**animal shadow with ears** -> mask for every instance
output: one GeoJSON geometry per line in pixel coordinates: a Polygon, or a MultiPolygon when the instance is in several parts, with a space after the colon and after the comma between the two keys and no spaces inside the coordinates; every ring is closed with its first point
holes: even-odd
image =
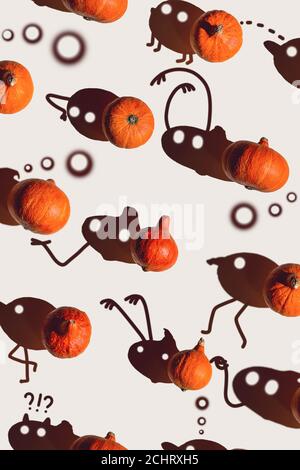
{"type": "Polygon", "coordinates": [[[203,439],[195,439],[178,446],[170,442],[162,442],[161,446],[163,450],[169,450],[173,451],[180,450],[188,450],[211,451],[226,451],[227,449],[222,445],[214,441],[207,440],[203,439]]]}
{"type": "Polygon", "coordinates": [[[264,44],[265,48],[272,54],[274,61],[275,67],[281,76],[288,82],[293,85],[297,88],[299,88],[300,82],[300,38],[295,38],[283,44],[282,45],[272,41],[266,41],[264,44]]]}
{"type": "Polygon", "coordinates": [[[88,247],[92,247],[96,251],[107,261],[116,261],[134,264],[130,250],[131,240],[135,238],[140,229],[138,213],[134,208],[126,207],[121,215],[118,217],[104,215],[88,217],[84,222],[82,226],[82,234],[87,242],[65,261],[59,261],[50,248],[51,240],[44,241],[32,238],[30,243],[34,246],[42,246],[52,260],[60,267],[65,267],[82,254],[88,247]],[[125,230],[129,238],[122,241],[122,234],[125,230]]]}
{"type": "Polygon", "coordinates": [[[184,125],[171,127],[169,118],[171,105],[176,94],[181,91],[185,94],[196,90],[195,86],[190,83],[184,83],[179,85],[173,90],[168,99],[166,104],[164,116],[166,131],[163,135],[161,140],[163,149],[167,156],[172,160],[184,166],[193,170],[198,174],[202,176],[207,176],[224,181],[230,181],[224,172],[222,165],[222,155],[226,149],[232,142],[227,139],[226,132],[222,127],[217,126],[212,130],[212,96],[210,88],[205,79],[198,73],[192,70],[185,68],[177,67],[166,70],[158,75],[151,81],[150,85],[161,85],[162,82],[166,82],[166,76],[174,72],[182,72],[190,74],[197,78],[205,88],[208,103],[207,120],[206,128],[204,129],[184,125]]]}
{"type": "Polygon", "coordinates": [[[215,364],[216,368],[224,372],[224,399],[227,405],[232,408],[236,408],[247,407],[262,418],[289,428],[300,429],[300,373],[293,371],[281,371],[271,368],[256,366],[244,369],[237,373],[232,382],[233,390],[239,402],[233,402],[229,397],[229,364],[222,356],[217,356],[210,361],[215,364]]]}
{"type": "Polygon", "coordinates": [[[0,325],[7,336],[17,345],[8,353],[8,358],[25,366],[25,378],[21,379],[19,383],[28,383],[30,380],[30,366],[34,372],[36,372],[38,364],[30,360],[28,350],[37,350],[35,351],[46,350],[42,340],[42,330],[46,317],[55,307],[46,301],[38,298],[25,297],[19,298],[7,304],[0,302],[0,325]],[[16,354],[20,349],[23,350],[24,358],[17,357],[16,354]]]}
{"type": "Polygon", "coordinates": [[[34,420],[30,420],[28,414],[24,414],[22,421],[15,424],[9,429],[8,436],[9,442],[13,450],[69,450],[72,445],[79,436],[74,434],[72,426],[69,422],[64,420],[58,426],[51,425],[51,421],[49,417],[43,421],[34,420]]]}
{"type": "Polygon", "coordinates": [[[103,299],[100,303],[106,309],[111,310],[116,309],[125,319],[139,336],[141,340],[131,346],[128,352],[128,358],[132,366],[140,373],[149,379],[154,383],[171,383],[167,370],[168,359],[178,352],[175,340],[169,330],[164,329],[164,337],[160,340],[154,340],[153,336],[149,310],[146,302],[143,296],[135,294],[126,297],[124,300],[135,306],[139,303],[143,306],[147,326],[148,338],[147,339],[141,331],[132,320],[121,306],[115,301],[111,299],[103,299]]]}
{"type": "Polygon", "coordinates": [[[217,273],[219,281],[225,291],[230,295],[229,299],[217,305],[212,309],[207,330],[202,330],[202,334],[211,334],[216,313],[221,308],[233,303],[238,302],[243,304],[235,316],[235,325],[242,339],[242,346],[243,350],[247,344],[247,340],[240,324],[240,318],[247,308],[251,306],[257,308],[267,308],[263,293],[263,289],[267,278],[271,271],[278,266],[275,262],[268,258],[258,254],[245,252],[233,254],[225,257],[213,258],[206,261],[210,266],[217,265],[217,273]]]}
{"type": "Polygon", "coordinates": [[[162,45],[167,48],[182,55],[176,60],[177,64],[185,62],[187,66],[193,62],[193,56],[195,53],[191,45],[190,38],[191,29],[196,21],[205,12],[197,6],[182,0],[168,0],[161,3],[155,8],[151,8],[149,23],[151,33],[150,43],[146,43],[148,47],[154,47],[153,52],[160,52],[162,45]],[[154,44],[157,40],[157,45],[154,44]]]}

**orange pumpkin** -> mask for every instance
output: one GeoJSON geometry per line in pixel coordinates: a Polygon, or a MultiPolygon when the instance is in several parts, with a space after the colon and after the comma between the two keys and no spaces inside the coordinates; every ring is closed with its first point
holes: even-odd
{"type": "Polygon", "coordinates": [[[33,96],[34,90],[34,85],[29,71],[22,65],[13,61],[0,61],[0,113],[7,114],[14,114],[24,109],[30,102],[33,96]]]}
{"type": "Polygon", "coordinates": [[[109,141],[118,147],[130,149],[138,147],[146,143],[152,135],[154,128],[154,118],[151,110],[144,102],[139,99],[131,97],[121,97],[123,98],[118,98],[108,105],[104,112],[103,121],[103,129],[106,136],[109,141]]]}
{"type": "Polygon", "coordinates": [[[105,438],[100,437],[92,435],[83,436],[75,441],[70,450],[92,450],[90,451],[97,450],[106,450],[115,451],[128,450],[124,447],[116,442],[115,433],[109,432],[105,438]]]}
{"type": "Polygon", "coordinates": [[[61,307],[49,313],[46,318],[43,330],[43,342],[47,350],[53,355],[59,358],[72,358],[77,356],[83,352],[87,347],[90,341],[91,333],[91,323],[86,313],[75,308],[71,307],[61,307]]]}
{"type": "Polygon", "coordinates": [[[296,264],[286,264],[276,268],[276,269],[272,271],[266,281],[264,288],[264,297],[267,304],[274,311],[288,317],[295,317],[300,316],[300,265],[296,264]]]}
{"type": "Polygon", "coordinates": [[[241,26],[235,17],[225,11],[213,10],[204,14],[197,20],[192,29],[191,34],[191,45],[195,52],[203,59],[210,62],[223,62],[233,57],[241,48],[243,41],[243,32],[241,26]]]}
{"type": "Polygon", "coordinates": [[[300,423],[300,386],[299,386],[293,396],[291,402],[291,408],[294,418],[295,416],[296,421],[300,423]]]}
{"type": "Polygon", "coordinates": [[[224,171],[228,178],[233,181],[243,185],[248,189],[255,189],[264,192],[272,192],[278,190],[287,182],[289,175],[289,167],[287,162],[284,157],[274,150],[270,148],[267,138],[262,138],[258,144],[247,141],[239,141],[230,145],[225,151],[222,157],[222,162],[224,171]]]}
{"type": "Polygon", "coordinates": [[[193,350],[188,350],[177,352],[169,361],[168,366],[168,374],[171,381],[182,390],[199,390],[205,387],[210,382],[212,375],[212,365],[205,354],[204,347],[204,340],[200,338],[200,340],[193,350]]]}
{"type": "Polygon", "coordinates": [[[68,199],[64,192],[56,186],[54,180],[31,179],[27,179],[15,185],[12,189],[8,197],[8,208],[11,215],[14,219],[26,229],[39,234],[52,234],[64,227],[68,220],[70,215],[70,204],[68,199]]]}
{"type": "Polygon", "coordinates": [[[131,252],[134,262],[141,266],[144,271],[164,271],[172,267],[176,263],[178,256],[178,249],[176,243],[170,234],[169,228],[170,220],[169,216],[163,216],[156,227],[152,227],[146,228],[140,231],[138,238],[131,241],[131,252]]]}
{"type": "Polygon", "coordinates": [[[77,14],[82,16],[86,19],[94,20],[99,22],[106,23],[113,22],[117,20],[123,16],[127,9],[128,4],[128,0],[62,0],[64,5],[71,11],[77,14]]]}

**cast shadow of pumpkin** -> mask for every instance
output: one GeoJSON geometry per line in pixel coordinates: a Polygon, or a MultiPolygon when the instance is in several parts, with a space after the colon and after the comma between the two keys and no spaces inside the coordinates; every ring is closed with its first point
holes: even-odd
{"type": "Polygon", "coordinates": [[[300,38],[296,38],[289,41],[282,45],[272,41],[266,41],[264,45],[268,51],[272,54],[274,60],[274,64],[277,70],[282,77],[288,82],[298,88],[300,84],[300,38]]]}
{"type": "Polygon", "coordinates": [[[108,141],[102,129],[102,120],[104,111],[107,105],[114,101],[118,96],[106,90],[93,88],[89,88],[85,89],[82,89],[75,93],[70,97],[68,97],[51,93],[46,96],[46,99],[49,104],[56,109],[61,112],[60,118],[63,122],[68,120],[78,132],[87,138],[100,141],[108,141]],[[63,101],[66,103],[66,107],[61,106],[55,101],[63,101]]]}
{"type": "Polygon", "coordinates": [[[182,55],[176,62],[181,63],[185,62],[187,65],[193,63],[193,56],[195,53],[191,46],[190,39],[190,35],[191,29],[195,22],[204,12],[198,7],[188,2],[181,0],[170,0],[161,2],[156,8],[151,8],[151,12],[149,21],[149,25],[151,32],[151,38],[149,43],[147,43],[147,47],[154,47],[154,52],[159,52],[163,46],[182,55]],[[157,41],[157,45],[155,46],[155,40],[157,41]]]}
{"type": "Polygon", "coordinates": [[[29,360],[28,350],[46,350],[42,340],[42,329],[46,316],[56,308],[46,301],[37,298],[27,297],[14,300],[8,304],[0,303],[0,325],[7,336],[17,345],[8,353],[8,358],[25,366],[25,378],[20,380],[20,383],[28,383],[30,380],[30,366],[36,372],[38,364],[29,360]],[[19,349],[23,349],[24,359],[14,356],[19,349]]]}
{"type": "Polygon", "coordinates": [[[0,168],[0,189],[1,187],[0,196],[0,223],[6,225],[14,226],[19,225],[11,216],[8,209],[7,202],[8,196],[15,184],[17,184],[20,177],[19,173],[15,170],[10,168],[0,168]]]}
{"type": "Polygon", "coordinates": [[[271,368],[254,366],[243,370],[236,374],[232,382],[233,390],[240,403],[233,403],[229,398],[229,375],[228,370],[229,366],[226,360],[221,357],[216,357],[211,360],[219,370],[224,371],[224,398],[227,405],[233,408],[239,408],[245,406],[266,420],[271,421],[286,427],[300,429],[300,402],[299,398],[300,380],[300,373],[292,371],[281,371],[271,368]]]}
{"type": "Polygon", "coordinates": [[[30,450],[34,451],[39,450],[69,450],[74,441],[80,437],[75,435],[71,424],[67,421],[62,421],[58,426],[51,425],[51,422],[50,418],[46,418],[43,422],[35,420],[30,420],[28,414],[25,414],[21,422],[18,422],[9,429],[8,436],[9,442],[13,450],[30,450]]]}
{"type": "Polygon", "coordinates": [[[45,6],[50,8],[53,9],[66,12],[70,12],[63,4],[61,0],[30,0],[38,6],[45,6]]]}
{"type": "Polygon", "coordinates": [[[263,290],[266,279],[271,271],[278,266],[274,261],[261,255],[253,253],[238,253],[223,257],[215,258],[207,260],[207,264],[218,266],[217,273],[219,281],[224,290],[229,294],[231,298],[215,306],[211,313],[207,330],[202,330],[202,334],[209,334],[212,332],[213,324],[217,310],[237,301],[243,304],[242,308],[238,312],[235,317],[235,325],[242,339],[242,348],[246,348],[247,341],[239,322],[241,316],[249,306],[257,308],[268,308],[263,296],[263,290]]]}
{"type": "Polygon", "coordinates": [[[140,373],[151,380],[154,383],[171,383],[167,371],[167,367],[168,359],[178,352],[175,340],[169,330],[165,329],[163,339],[159,340],[154,340],[148,306],[144,298],[140,295],[133,294],[123,299],[133,305],[137,305],[140,301],[142,305],[146,319],[148,334],[148,338],[145,337],[141,331],[135,324],[120,305],[112,299],[104,299],[99,303],[109,310],[116,309],[121,314],[134,330],[142,340],[132,345],[128,352],[128,358],[132,366],[140,373]]]}
{"type": "Polygon", "coordinates": [[[211,130],[212,116],[212,96],[210,88],[205,79],[198,73],[190,69],[177,67],[165,71],[156,76],[151,82],[151,87],[155,84],[159,85],[166,80],[166,75],[175,72],[183,72],[191,74],[197,78],[205,88],[208,103],[207,124],[205,129],[201,129],[189,126],[181,126],[171,127],[169,117],[171,104],[176,94],[180,91],[184,93],[196,91],[194,85],[188,83],[184,83],[176,87],[172,92],[167,100],[164,118],[167,131],[162,135],[162,146],[167,156],[177,163],[193,170],[198,174],[202,176],[207,176],[224,181],[230,181],[224,172],[222,165],[222,155],[225,150],[232,142],[227,139],[225,130],[220,125],[211,130]]]}
{"type": "Polygon", "coordinates": [[[82,254],[88,247],[92,247],[96,251],[107,261],[117,261],[127,263],[134,264],[130,250],[131,240],[135,238],[140,229],[138,214],[134,208],[126,207],[123,212],[119,217],[109,216],[103,215],[90,217],[85,220],[82,226],[82,233],[86,241],[84,245],[65,261],[59,261],[53,252],[49,247],[51,240],[44,241],[32,238],[30,243],[34,246],[42,246],[52,260],[60,267],[65,267],[82,254]]]}

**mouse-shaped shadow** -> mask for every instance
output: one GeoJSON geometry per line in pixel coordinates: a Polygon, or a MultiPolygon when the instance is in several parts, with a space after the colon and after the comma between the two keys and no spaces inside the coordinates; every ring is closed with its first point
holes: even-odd
{"type": "Polygon", "coordinates": [[[247,407],[260,416],[265,419],[290,428],[300,429],[300,421],[296,419],[293,407],[293,400],[300,387],[300,373],[292,371],[281,371],[271,368],[254,366],[240,371],[234,378],[232,384],[235,395],[240,402],[234,404],[229,397],[229,366],[227,362],[224,358],[217,356],[210,361],[220,370],[224,372],[224,398],[227,405],[233,408],[247,407]]]}
{"type": "Polygon", "coordinates": [[[73,433],[72,425],[67,421],[62,421],[58,426],[51,425],[51,421],[50,418],[46,418],[43,422],[35,420],[30,420],[28,414],[25,414],[22,421],[13,425],[9,430],[8,435],[9,442],[13,450],[69,450],[74,441],[80,437],[73,433]]]}
{"type": "Polygon", "coordinates": [[[172,102],[176,94],[180,91],[184,93],[196,91],[195,86],[189,83],[184,83],[176,87],[170,95],[166,104],[164,119],[167,131],[162,135],[162,146],[167,156],[174,161],[184,166],[193,170],[198,174],[202,176],[207,176],[224,181],[230,181],[224,172],[222,165],[222,156],[225,150],[232,142],[227,139],[225,130],[220,125],[211,130],[212,118],[212,96],[210,88],[207,82],[201,75],[194,71],[186,68],[177,67],[165,71],[156,76],[151,82],[151,86],[158,85],[166,81],[166,75],[175,72],[182,72],[191,74],[198,79],[205,89],[208,103],[207,120],[206,129],[201,129],[184,125],[171,127],[169,115],[172,102]]]}
{"type": "Polygon", "coordinates": [[[229,294],[231,298],[215,306],[211,313],[207,330],[202,330],[202,334],[211,334],[216,313],[219,309],[237,301],[243,304],[242,308],[238,312],[235,317],[235,325],[242,339],[242,348],[246,348],[247,340],[239,323],[241,316],[249,306],[260,308],[267,308],[263,295],[263,289],[267,278],[271,271],[278,266],[275,262],[268,258],[258,254],[252,253],[237,253],[232,255],[207,260],[207,264],[218,266],[217,273],[219,281],[225,291],[229,294]]]}
{"type": "Polygon", "coordinates": [[[54,94],[48,94],[46,97],[47,102],[56,109],[61,112],[60,119],[64,121],[68,119],[75,129],[84,136],[90,139],[101,141],[108,141],[108,140],[103,131],[102,121],[104,111],[108,104],[114,101],[118,96],[106,90],[93,88],[86,88],[78,91],[70,97],[54,94]],[[63,101],[66,103],[66,107],[60,106],[56,101],[63,101]]]}
{"type": "Polygon", "coordinates": [[[0,223],[6,225],[15,226],[19,224],[12,218],[8,209],[7,204],[8,196],[13,187],[17,184],[20,177],[19,173],[15,170],[10,168],[0,168],[0,189],[1,187],[0,196],[0,223]]]}
{"type": "Polygon", "coordinates": [[[169,450],[173,451],[178,450],[185,450],[218,451],[224,451],[228,450],[225,447],[218,443],[213,441],[201,439],[195,439],[197,440],[192,440],[185,443],[179,446],[169,442],[165,442],[161,443],[161,446],[163,450],[169,450]]]}
{"type": "Polygon", "coordinates": [[[282,45],[272,41],[266,41],[264,45],[268,51],[272,54],[274,60],[274,64],[277,70],[282,77],[291,84],[298,88],[300,83],[300,38],[296,38],[289,41],[282,45]]]}
{"type": "Polygon", "coordinates": [[[34,3],[39,6],[45,6],[50,8],[53,9],[61,11],[70,12],[63,4],[61,0],[30,0],[34,3]]]}
{"type": "Polygon", "coordinates": [[[155,47],[153,52],[159,52],[163,46],[182,55],[176,62],[181,63],[185,62],[188,65],[193,62],[193,56],[195,53],[191,45],[190,39],[190,35],[192,27],[196,21],[205,12],[198,7],[188,2],[181,0],[171,0],[160,3],[156,8],[151,8],[151,12],[149,22],[151,33],[150,43],[146,43],[148,47],[155,47]],[[156,39],[157,45],[154,44],[156,39]]]}
{"type": "Polygon", "coordinates": [[[81,248],[65,261],[59,261],[49,247],[51,240],[44,241],[32,238],[31,243],[34,246],[42,246],[54,262],[61,267],[65,267],[78,257],[85,250],[90,246],[101,255],[106,261],[116,261],[135,264],[132,258],[130,247],[131,240],[135,238],[140,229],[138,214],[134,208],[126,207],[120,217],[109,216],[105,215],[101,216],[93,216],[86,219],[82,226],[82,233],[86,242],[81,248]]]}
{"type": "Polygon", "coordinates": [[[29,360],[29,355],[28,350],[46,350],[42,340],[42,329],[46,316],[56,308],[46,301],[37,298],[26,297],[15,300],[6,305],[0,302],[0,325],[9,338],[17,344],[8,355],[8,358],[25,366],[25,378],[20,380],[20,383],[28,383],[30,380],[30,366],[36,372],[38,364],[29,360]],[[19,358],[15,355],[19,349],[23,349],[24,359],[19,358]]]}
{"type": "Polygon", "coordinates": [[[142,304],[146,319],[148,334],[148,340],[118,303],[111,299],[105,299],[100,302],[108,310],[117,309],[142,340],[131,346],[128,352],[128,358],[133,367],[140,373],[151,380],[154,383],[171,383],[167,371],[168,359],[178,352],[175,340],[169,330],[164,329],[164,336],[162,340],[154,340],[152,330],[150,317],[148,307],[144,298],[140,295],[133,294],[127,297],[123,300],[137,306],[138,301],[142,304]]]}

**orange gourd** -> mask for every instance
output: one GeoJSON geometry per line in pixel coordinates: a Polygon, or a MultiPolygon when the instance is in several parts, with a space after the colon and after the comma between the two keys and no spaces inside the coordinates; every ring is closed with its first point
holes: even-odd
{"type": "Polygon", "coordinates": [[[83,352],[87,347],[90,341],[92,327],[89,318],[86,313],[75,308],[71,307],[61,307],[49,313],[46,318],[43,330],[43,342],[47,350],[53,355],[59,358],[72,358],[77,356],[83,352]]]}
{"type": "Polygon", "coordinates": [[[84,436],[76,440],[72,445],[71,450],[88,450],[93,451],[106,450],[115,451],[128,450],[124,447],[116,442],[115,433],[109,432],[105,438],[100,437],[92,435],[84,436]]]}
{"type": "Polygon", "coordinates": [[[139,99],[131,97],[121,97],[123,98],[118,98],[108,105],[104,112],[103,121],[103,129],[106,136],[109,141],[118,147],[130,149],[138,147],[145,144],[151,138],[154,128],[154,118],[151,110],[144,102],[139,99]]]}
{"type": "Polygon", "coordinates": [[[191,45],[195,52],[203,59],[210,62],[223,62],[233,57],[241,48],[243,41],[243,32],[241,26],[235,17],[225,11],[213,10],[204,14],[197,20],[192,29],[191,34],[191,45]]]}
{"type": "Polygon", "coordinates": [[[34,90],[34,85],[29,71],[22,65],[13,61],[0,61],[0,113],[5,114],[12,114],[17,113],[25,108],[30,102],[33,96],[34,90]]]}
{"type": "Polygon", "coordinates": [[[210,382],[212,375],[212,365],[205,354],[204,347],[204,340],[200,338],[200,340],[193,350],[188,350],[177,352],[169,361],[168,366],[168,374],[171,381],[182,390],[199,390],[205,387],[210,382]]]}
{"type": "Polygon", "coordinates": [[[163,216],[156,227],[152,227],[146,228],[140,231],[138,238],[131,241],[131,252],[134,262],[141,266],[144,271],[164,271],[172,267],[176,263],[178,256],[178,249],[176,243],[170,234],[169,228],[170,220],[169,216],[163,216]]]}
{"type": "Polygon", "coordinates": [[[128,0],[62,0],[64,5],[71,11],[77,14],[82,16],[86,19],[94,20],[99,22],[106,23],[113,22],[117,20],[123,16],[127,9],[128,4],[128,0]]]}
{"type": "Polygon", "coordinates": [[[288,317],[295,317],[300,316],[300,265],[296,264],[286,264],[276,268],[276,269],[272,271],[266,281],[264,288],[264,297],[267,304],[274,311],[288,317]]]}
{"type": "Polygon", "coordinates": [[[222,157],[222,163],[224,171],[228,178],[233,181],[243,185],[248,189],[255,189],[264,192],[272,192],[277,190],[284,186],[288,179],[289,175],[289,167],[287,162],[284,157],[274,150],[269,147],[268,139],[262,138],[258,144],[247,141],[239,141],[230,145],[225,151],[222,157]]]}
{"type": "Polygon", "coordinates": [[[56,186],[54,180],[28,179],[16,184],[12,189],[8,197],[8,208],[11,215],[15,220],[25,228],[35,233],[44,234],[52,234],[64,227],[68,220],[70,215],[70,204],[68,199],[64,192],[56,186]]]}

